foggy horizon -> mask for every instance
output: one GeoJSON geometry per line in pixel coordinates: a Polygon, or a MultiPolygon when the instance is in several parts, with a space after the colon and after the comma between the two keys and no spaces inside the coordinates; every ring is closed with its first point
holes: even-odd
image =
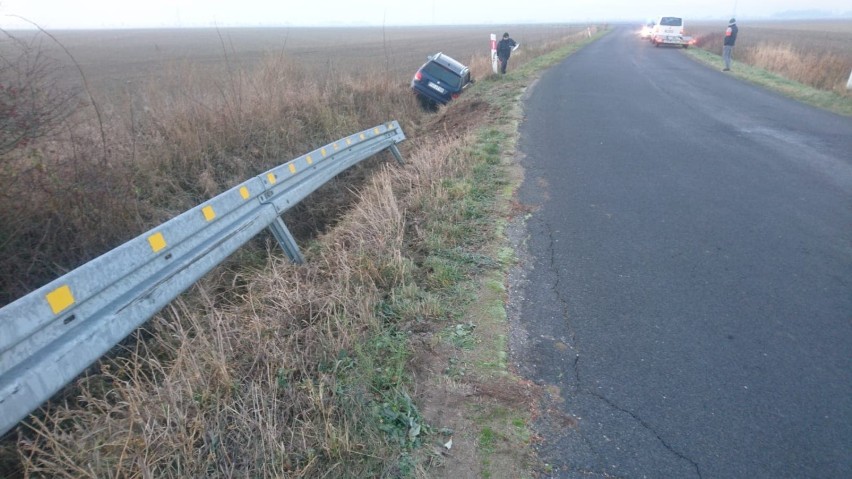
{"type": "Polygon", "coordinates": [[[11,30],[38,28],[53,30],[227,28],[395,27],[487,25],[568,24],[600,22],[615,23],[640,23],[662,15],[682,16],[690,21],[725,21],[734,15],[740,20],[762,21],[852,19],[852,6],[842,0],[814,0],[803,6],[800,1],[782,0],[735,0],[721,1],[697,0],[686,5],[673,0],[661,0],[638,3],[627,0],[577,1],[570,5],[555,5],[543,0],[527,0],[523,5],[502,1],[483,2],[475,0],[460,4],[451,0],[433,0],[414,5],[384,0],[363,0],[354,7],[350,2],[339,0],[325,0],[308,4],[285,1],[272,5],[252,0],[233,2],[222,0],[152,0],[136,3],[112,2],[105,0],[81,0],[71,3],[60,0],[0,0],[0,28],[11,30]]]}

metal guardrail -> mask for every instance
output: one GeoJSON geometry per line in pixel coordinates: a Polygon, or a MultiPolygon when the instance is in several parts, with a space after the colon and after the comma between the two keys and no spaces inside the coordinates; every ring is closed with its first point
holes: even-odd
{"type": "Polygon", "coordinates": [[[280,215],[339,173],[367,158],[388,149],[399,162],[404,162],[395,144],[406,139],[399,125],[394,121],[342,139],[274,168],[227,191],[87,263],[18,300],[0,309],[0,435],[6,432],[167,304],[262,230],[268,227],[292,261],[300,263],[304,260],[280,215]]]}

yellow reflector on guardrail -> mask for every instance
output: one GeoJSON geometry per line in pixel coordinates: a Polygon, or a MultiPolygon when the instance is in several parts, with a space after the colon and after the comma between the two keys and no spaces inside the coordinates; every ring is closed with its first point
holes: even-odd
{"type": "Polygon", "coordinates": [[[75,303],[75,299],[68,285],[64,285],[56,289],[46,295],[46,299],[51,308],[51,309],[54,314],[58,314],[66,309],[75,303]]]}
{"type": "Polygon", "coordinates": [[[208,205],[202,209],[203,214],[206,220],[209,222],[215,219],[216,215],[215,211],[212,206],[208,205]]]}
{"type": "Polygon", "coordinates": [[[147,238],[152,249],[155,253],[159,252],[167,246],[164,236],[159,232],[147,238]]]}

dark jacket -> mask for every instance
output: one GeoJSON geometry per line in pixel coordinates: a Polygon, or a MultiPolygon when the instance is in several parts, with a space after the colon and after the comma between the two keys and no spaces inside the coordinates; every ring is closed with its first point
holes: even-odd
{"type": "Polygon", "coordinates": [[[498,42],[497,49],[497,54],[498,58],[503,59],[507,59],[510,57],[512,49],[518,44],[511,38],[503,38],[498,42]]]}
{"type": "Polygon", "coordinates": [[[738,30],[736,23],[731,23],[728,27],[725,34],[724,43],[725,46],[734,46],[736,41],[738,30]]]}

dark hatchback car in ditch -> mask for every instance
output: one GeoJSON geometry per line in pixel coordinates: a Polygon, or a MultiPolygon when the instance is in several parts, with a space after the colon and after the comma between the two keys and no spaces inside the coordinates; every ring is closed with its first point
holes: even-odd
{"type": "Polygon", "coordinates": [[[458,97],[464,89],[473,83],[470,74],[469,67],[440,52],[427,58],[427,62],[418,69],[411,83],[411,87],[424,107],[434,107],[445,104],[458,97]]]}

